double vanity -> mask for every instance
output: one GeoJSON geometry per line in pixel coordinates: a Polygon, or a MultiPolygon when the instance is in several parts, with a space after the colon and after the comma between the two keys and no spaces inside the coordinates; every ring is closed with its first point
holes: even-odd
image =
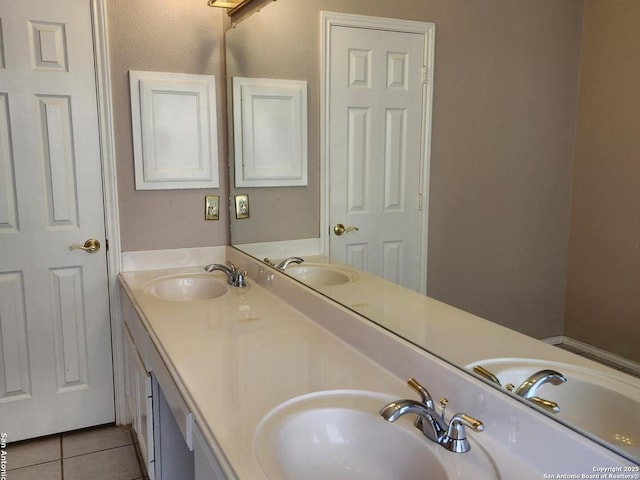
{"type": "MultiPolygon", "coordinates": [[[[414,479],[425,478],[524,479],[561,478],[557,475],[594,475],[606,472],[630,476],[598,478],[638,478],[637,464],[539,413],[539,404],[515,401],[500,390],[510,382],[517,386],[534,372],[550,366],[536,363],[535,356],[494,359],[482,354],[471,319],[465,332],[465,313],[439,303],[438,308],[459,320],[451,326],[471,370],[477,363],[493,374],[501,386],[493,386],[417,347],[271,267],[229,246],[185,252],[178,261],[155,256],[125,262],[126,271],[120,274],[124,320],[127,406],[151,478],[214,479],[414,479]],[[233,262],[247,286],[233,286],[233,271],[203,266],[233,262]]],[[[588,376],[585,365],[553,363],[570,379],[564,385],[537,384],[535,395],[543,399],[578,379],[575,389],[557,401],[561,414],[584,416],[582,409],[600,408],[577,399],[595,401],[622,387],[603,371],[588,376]]],[[[302,268],[304,264],[290,265],[318,281],[336,281],[345,274],[355,286],[361,272],[302,268]]],[[[590,415],[593,422],[616,423],[618,412],[610,410],[602,415],[590,415]]],[[[637,420],[637,404],[629,400],[628,425],[637,420]]],[[[638,391],[628,384],[628,390],[617,393],[631,399],[638,391]]],[[[639,421],[627,435],[637,443],[639,421]]],[[[615,427],[625,436],[624,422],[615,427]]]]}

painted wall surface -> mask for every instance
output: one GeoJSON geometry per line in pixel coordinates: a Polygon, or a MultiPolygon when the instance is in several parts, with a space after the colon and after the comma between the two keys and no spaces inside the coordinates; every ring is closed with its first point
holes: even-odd
{"type": "Polygon", "coordinates": [[[223,21],[225,14],[223,10],[208,7],[205,0],[108,0],[107,5],[118,181],[122,250],[127,251],[223,245],[228,243],[227,170],[227,151],[223,21]],[[128,70],[209,74],[216,76],[218,115],[218,136],[221,189],[135,191],[128,70]],[[204,221],[204,198],[206,194],[219,194],[221,202],[219,221],[204,221]]]}
{"type": "Polygon", "coordinates": [[[637,47],[640,43],[640,3],[635,0],[586,0],[584,15],[584,33],[577,127],[566,307],[566,335],[640,362],[640,294],[640,58],[637,47]]]}
{"type": "MultiPolygon", "coordinates": [[[[465,0],[400,0],[393,2],[366,0],[279,0],[243,22],[228,33],[228,47],[236,47],[227,59],[229,72],[309,80],[309,152],[318,149],[320,81],[320,10],[434,22],[436,26],[434,96],[429,207],[428,295],[538,338],[561,334],[563,328],[571,188],[583,6],[582,0],[525,0],[485,0],[476,3],[465,0]],[[235,39],[244,34],[249,43],[235,39]]],[[[284,189],[269,190],[259,203],[260,213],[252,222],[260,228],[249,228],[250,222],[231,222],[233,244],[315,236],[318,220],[318,190],[310,184],[307,198],[284,202],[284,189]],[[272,204],[269,196],[281,199],[272,204]]],[[[319,157],[310,155],[310,179],[319,176],[319,157]]]]}
{"type": "MultiPolygon", "coordinates": [[[[231,219],[231,233],[234,244],[278,241],[319,237],[320,203],[320,37],[319,29],[320,13],[312,7],[314,2],[288,0],[283,4],[269,4],[262,10],[239,22],[235,28],[227,31],[226,38],[227,98],[230,105],[228,124],[233,125],[232,106],[232,77],[240,77],[299,80],[307,82],[308,160],[308,185],[299,187],[273,188],[234,188],[235,181],[231,180],[231,194],[249,194],[251,216],[247,219],[231,219]]],[[[230,159],[234,154],[234,140],[229,138],[230,159]]],[[[230,160],[230,176],[234,179],[235,165],[230,160]]]]}

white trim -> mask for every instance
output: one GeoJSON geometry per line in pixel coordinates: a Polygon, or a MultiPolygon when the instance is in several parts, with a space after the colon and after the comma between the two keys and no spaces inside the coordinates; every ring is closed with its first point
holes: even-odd
{"type": "Polygon", "coordinates": [[[180,248],[174,249],[139,251],[127,252],[122,252],[122,272],[155,270],[162,269],[190,267],[200,267],[212,263],[224,263],[226,258],[226,246],[180,248]]]}
{"type": "Polygon", "coordinates": [[[235,187],[283,187],[308,185],[307,104],[307,82],[298,80],[233,77],[232,82],[235,172],[235,187]]]}
{"type": "Polygon", "coordinates": [[[435,46],[435,23],[328,12],[322,11],[321,16],[322,41],[321,46],[321,91],[320,168],[320,246],[323,254],[329,255],[329,197],[328,192],[330,180],[327,158],[329,150],[329,84],[329,75],[330,32],[332,26],[342,26],[386,30],[425,35],[425,53],[424,64],[427,68],[426,83],[424,84],[423,99],[422,161],[422,183],[421,250],[418,254],[419,269],[421,273],[418,287],[420,293],[427,294],[428,227],[431,131],[433,96],[433,81],[435,46]]]}
{"type": "Polygon", "coordinates": [[[157,190],[203,188],[219,188],[219,172],[217,134],[216,80],[214,75],[129,70],[129,75],[134,157],[135,183],[136,190],[157,190]]]}
{"type": "Polygon", "coordinates": [[[121,251],[115,149],[108,42],[106,5],[106,0],[91,0],[97,95],[103,186],[105,217],[105,234],[108,241],[107,263],[109,287],[114,387],[115,417],[116,424],[128,423],[124,385],[124,347],[122,333],[122,319],[118,275],[121,269],[121,251]]]}
{"type": "Polygon", "coordinates": [[[548,344],[556,346],[561,345],[565,342],[565,337],[561,335],[559,336],[548,337],[543,339],[542,340],[542,341],[548,344]]]}
{"type": "Polygon", "coordinates": [[[277,260],[286,258],[290,256],[311,257],[322,255],[319,242],[319,238],[309,238],[303,239],[256,243],[235,245],[235,247],[248,254],[258,259],[262,259],[266,257],[272,260],[277,260]]]}
{"type": "Polygon", "coordinates": [[[640,364],[629,359],[572,338],[565,336],[556,336],[543,339],[544,342],[553,345],[566,345],[572,349],[596,358],[610,366],[612,365],[616,368],[632,371],[635,375],[640,376],[640,364]]]}

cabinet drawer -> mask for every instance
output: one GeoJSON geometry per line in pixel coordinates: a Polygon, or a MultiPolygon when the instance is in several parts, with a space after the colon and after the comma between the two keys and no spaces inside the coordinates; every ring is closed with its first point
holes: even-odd
{"type": "Polygon", "coordinates": [[[172,414],[178,425],[180,431],[189,449],[193,451],[193,443],[192,439],[193,431],[193,415],[188,408],[176,386],[158,351],[150,341],[148,347],[149,358],[152,374],[156,379],[166,399],[172,414]]]}

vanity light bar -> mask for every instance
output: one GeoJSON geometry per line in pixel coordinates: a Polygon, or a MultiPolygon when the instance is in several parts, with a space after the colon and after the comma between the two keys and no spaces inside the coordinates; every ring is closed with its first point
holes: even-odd
{"type": "MultiPolygon", "coordinates": [[[[231,16],[242,9],[246,6],[255,1],[253,0],[208,0],[208,7],[218,7],[228,9],[227,15],[231,16]]],[[[259,0],[255,2],[256,8],[256,12],[264,5],[271,2],[277,0],[259,0]]]]}
{"type": "MultiPolygon", "coordinates": [[[[234,0],[230,1],[212,0],[208,0],[208,7],[217,7],[230,9],[234,10],[239,8],[251,2],[253,0],[234,0]]],[[[231,13],[233,12],[228,12],[231,13]]]]}

